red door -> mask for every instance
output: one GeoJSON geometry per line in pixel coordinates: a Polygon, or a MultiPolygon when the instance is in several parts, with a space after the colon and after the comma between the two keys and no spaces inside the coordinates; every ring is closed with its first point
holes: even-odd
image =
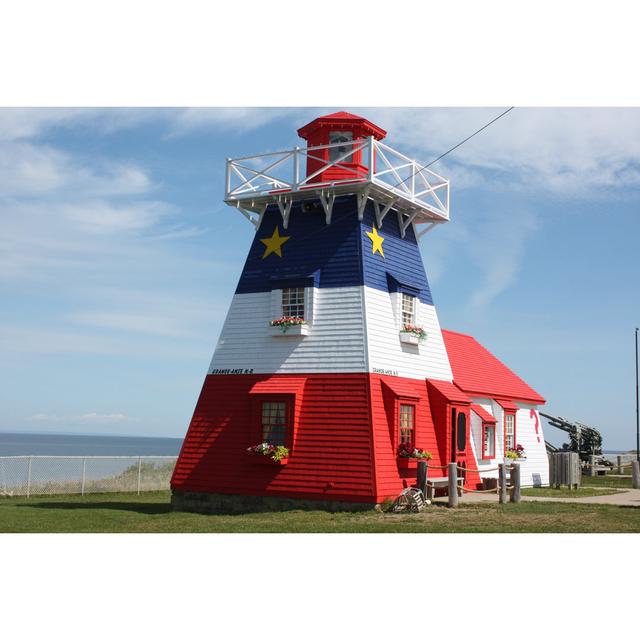
{"type": "Polygon", "coordinates": [[[457,469],[458,477],[466,477],[468,442],[468,415],[464,410],[454,407],[451,411],[451,462],[455,462],[459,468],[457,469]]]}

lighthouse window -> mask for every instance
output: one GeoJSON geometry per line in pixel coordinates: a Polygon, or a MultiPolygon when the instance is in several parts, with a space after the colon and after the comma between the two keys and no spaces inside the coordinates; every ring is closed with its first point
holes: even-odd
{"type": "Polygon", "coordinates": [[[305,289],[302,287],[295,287],[291,288],[284,288],[282,291],[282,315],[286,317],[293,317],[305,319],[305,289]]]}
{"type": "Polygon", "coordinates": [[[414,446],[415,416],[415,409],[414,405],[408,404],[400,404],[399,445],[405,445],[414,446]]]}
{"type": "Polygon", "coordinates": [[[505,450],[514,449],[516,445],[516,441],[515,437],[516,433],[515,428],[515,414],[511,413],[505,413],[504,422],[504,436],[505,450]]]}
{"type": "MultiPolygon", "coordinates": [[[[352,143],[353,139],[353,132],[347,131],[340,131],[336,132],[330,132],[329,137],[329,141],[331,145],[338,144],[341,146],[329,147],[329,160],[332,162],[337,160],[342,156],[350,151],[353,145],[352,143]]],[[[352,162],[352,154],[341,160],[341,162],[352,162]]]]}
{"type": "Polygon", "coordinates": [[[274,445],[285,445],[287,422],[287,402],[280,402],[266,401],[262,403],[262,441],[274,445]]]}
{"type": "Polygon", "coordinates": [[[402,325],[411,325],[415,324],[415,304],[416,300],[415,296],[413,296],[403,293],[401,302],[402,306],[402,325]]]}

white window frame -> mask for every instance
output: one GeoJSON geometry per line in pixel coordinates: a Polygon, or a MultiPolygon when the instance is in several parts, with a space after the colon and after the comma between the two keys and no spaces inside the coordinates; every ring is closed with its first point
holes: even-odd
{"type": "Polygon", "coordinates": [[[282,289],[281,290],[281,315],[286,316],[306,318],[306,291],[304,287],[287,287],[282,289]],[[292,307],[296,307],[296,312],[292,313],[292,307]]]}
{"type": "MultiPolygon", "coordinates": [[[[314,311],[316,304],[316,287],[304,287],[304,316],[305,322],[308,326],[312,325],[314,317],[314,311]]],[[[270,313],[269,320],[273,320],[283,316],[283,290],[286,288],[280,288],[271,290],[270,313]]]]}
{"type": "Polygon", "coordinates": [[[515,439],[516,431],[515,433],[516,418],[515,414],[510,412],[508,413],[504,412],[504,444],[505,452],[510,449],[514,449],[516,445],[515,439]],[[512,442],[509,446],[509,439],[511,436],[512,442]],[[511,431],[509,432],[508,426],[510,422],[511,431]]]}
{"type": "Polygon", "coordinates": [[[401,326],[408,325],[417,325],[417,297],[406,293],[400,293],[400,322],[401,326]],[[410,320],[405,322],[405,302],[410,300],[411,302],[410,320]]]}

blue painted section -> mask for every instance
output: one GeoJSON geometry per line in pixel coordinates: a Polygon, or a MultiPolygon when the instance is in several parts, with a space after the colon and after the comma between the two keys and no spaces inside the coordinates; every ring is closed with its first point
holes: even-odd
{"type": "Polygon", "coordinates": [[[288,286],[343,287],[364,285],[384,291],[401,291],[415,295],[424,303],[433,304],[429,287],[416,239],[412,229],[408,229],[405,238],[401,238],[397,217],[393,212],[388,214],[379,233],[383,238],[384,259],[379,253],[372,254],[372,243],[366,233],[371,231],[375,220],[372,201],[367,203],[363,223],[358,222],[355,196],[346,196],[335,200],[331,224],[326,225],[324,212],[319,202],[313,211],[304,210],[298,205],[292,207],[288,229],[283,228],[281,215],[276,205],[269,207],[252,243],[236,292],[240,294],[267,291],[288,286]],[[280,236],[289,236],[289,240],[282,245],[282,258],[273,253],[263,259],[265,245],[259,240],[271,237],[277,225],[280,236]]]}
{"type": "Polygon", "coordinates": [[[363,228],[361,236],[364,281],[365,285],[379,290],[404,292],[416,296],[423,303],[433,305],[432,297],[417,241],[412,227],[408,228],[404,238],[401,237],[397,216],[392,210],[383,221],[382,227],[378,232],[384,239],[382,246],[384,258],[378,253],[372,254],[372,240],[366,235],[375,225],[375,216],[372,203],[368,202],[362,224],[363,228]]]}

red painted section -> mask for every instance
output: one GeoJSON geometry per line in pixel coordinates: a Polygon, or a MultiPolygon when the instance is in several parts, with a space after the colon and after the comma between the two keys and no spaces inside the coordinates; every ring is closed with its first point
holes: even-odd
{"type": "Polygon", "coordinates": [[[411,486],[416,480],[416,469],[400,469],[397,460],[399,406],[403,399],[415,404],[415,446],[431,452],[434,458],[428,464],[443,465],[432,416],[429,397],[425,381],[387,376],[376,374],[370,374],[372,430],[378,501],[398,495],[404,486],[411,486]]]}
{"type": "MultiPolygon", "coordinates": [[[[316,147],[330,144],[330,132],[351,132],[353,142],[372,136],[378,140],[386,137],[386,131],[362,117],[342,111],[317,118],[298,130],[298,135],[307,141],[307,147],[316,147]]],[[[357,180],[366,176],[368,172],[366,162],[362,156],[362,149],[353,153],[351,157],[337,165],[323,171],[309,180],[310,183],[350,180],[357,180]]],[[[307,176],[311,176],[329,161],[330,149],[317,149],[310,152],[307,157],[307,176]]]]}
{"type": "Polygon", "coordinates": [[[533,389],[471,336],[444,330],[442,333],[453,372],[455,384],[467,394],[523,401],[535,404],[545,404],[544,398],[533,389]]]}
{"type": "Polygon", "coordinates": [[[481,406],[476,404],[472,404],[470,409],[480,417],[483,422],[487,423],[496,424],[496,419],[492,415],[481,406]]]}
{"type": "Polygon", "coordinates": [[[441,454],[432,417],[430,399],[425,381],[395,378],[374,374],[348,374],[270,375],[207,375],[172,480],[172,489],[188,491],[253,495],[266,495],[365,502],[378,502],[398,495],[402,488],[415,482],[415,469],[400,469],[397,460],[399,403],[405,402],[415,403],[415,446],[429,451],[434,455],[430,464],[441,466],[446,463],[441,454]],[[287,397],[291,398],[293,430],[290,455],[286,466],[257,465],[245,449],[259,442],[255,404],[262,398],[287,397]]]}
{"type": "Polygon", "coordinates": [[[257,383],[268,383],[269,394],[290,394],[292,377],[298,380],[300,376],[276,375],[210,375],[206,377],[172,480],[172,487],[177,490],[252,495],[275,495],[304,498],[333,499],[352,501],[374,501],[375,494],[371,455],[371,431],[369,415],[368,382],[366,374],[323,375],[307,375],[304,392],[294,394],[293,441],[287,467],[255,466],[245,448],[257,443],[251,399],[259,396],[250,392],[257,383]]]}

